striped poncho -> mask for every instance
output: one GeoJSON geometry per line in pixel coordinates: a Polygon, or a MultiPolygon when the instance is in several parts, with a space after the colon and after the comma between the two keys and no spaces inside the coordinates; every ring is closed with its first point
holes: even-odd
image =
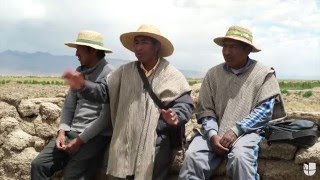
{"type": "MultiPolygon", "coordinates": [[[[143,83],[138,73],[135,61],[119,67],[108,79],[109,94],[110,98],[111,116],[113,127],[113,134],[110,146],[109,155],[108,168],[107,173],[115,177],[124,178],[127,176],[134,175],[136,179],[151,179],[152,177],[154,158],[156,139],[157,138],[156,129],[160,114],[158,108],[153,101],[147,92],[143,87],[143,83]]],[[[155,72],[148,78],[155,94],[164,102],[168,104],[183,94],[191,90],[184,76],[166,60],[162,58],[155,72]]]]}
{"type": "Polygon", "coordinates": [[[236,125],[236,122],[240,121],[251,113],[252,110],[263,102],[271,97],[277,97],[277,102],[274,107],[273,115],[272,119],[281,119],[286,116],[278,82],[275,77],[275,73],[273,69],[262,64],[256,61],[254,61],[250,68],[242,74],[236,75],[224,69],[224,63],[211,68],[204,79],[200,90],[199,99],[200,104],[197,110],[197,120],[207,116],[216,117],[219,127],[218,134],[222,135],[231,128],[236,125]]]}

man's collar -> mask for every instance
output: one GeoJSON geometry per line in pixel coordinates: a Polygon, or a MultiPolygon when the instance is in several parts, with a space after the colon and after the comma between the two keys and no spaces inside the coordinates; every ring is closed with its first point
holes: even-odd
{"type": "Polygon", "coordinates": [[[106,61],[105,58],[103,58],[99,60],[94,66],[89,68],[84,66],[82,66],[80,67],[81,73],[85,74],[89,74],[93,71],[99,66],[101,65],[99,64],[103,64],[107,62],[106,61]]]}
{"type": "Polygon", "coordinates": [[[234,73],[234,70],[229,66],[225,63],[223,67],[224,69],[225,70],[234,74],[239,75],[243,74],[245,72],[250,68],[254,61],[248,57],[247,56],[247,61],[245,65],[246,66],[244,66],[241,68],[240,69],[237,73],[234,73]]]}
{"type": "Polygon", "coordinates": [[[148,71],[148,69],[147,71],[141,62],[140,65],[141,68],[144,72],[146,76],[147,77],[151,76],[159,64],[160,60],[160,58],[158,58],[157,62],[153,68],[148,71]]]}

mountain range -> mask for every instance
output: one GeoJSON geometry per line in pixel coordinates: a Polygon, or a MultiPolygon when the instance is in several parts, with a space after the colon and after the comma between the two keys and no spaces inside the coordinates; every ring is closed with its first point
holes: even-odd
{"type": "MultiPolygon", "coordinates": [[[[73,56],[63,55],[55,55],[45,52],[38,52],[30,53],[19,51],[6,50],[0,53],[0,75],[21,76],[60,76],[66,68],[71,68],[75,69],[79,64],[77,57],[73,56]]],[[[191,70],[179,69],[186,77],[191,78],[204,78],[204,72],[196,71],[191,70]]],[[[108,62],[110,62],[113,66],[117,68],[123,64],[130,62],[129,60],[118,59],[112,58],[107,58],[108,62]]]]}

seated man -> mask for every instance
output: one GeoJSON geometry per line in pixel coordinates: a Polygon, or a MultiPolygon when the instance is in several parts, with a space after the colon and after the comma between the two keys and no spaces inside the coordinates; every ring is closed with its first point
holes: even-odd
{"type": "MultiPolygon", "coordinates": [[[[31,167],[31,179],[38,180],[50,179],[55,172],[64,168],[64,179],[93,179],[103,162],[104,153],[108,144],[110,143],[112,133],[109,104],[103,104],[85,100],[80,94],[78,90],[70,89],[65,100],[64,106],[62,110],[61,119],[57,137],[52,139],[32,162],[31,167]]],[[[80,31],[76,42],[72,43],[66,43],[67,46],[76,48],[76,55],[80,62],[81,66],[76,69],[81,73],[86,80],[96,82],[103,80],[105,76],[111,72],[112,68],[104,58],[106,53],[111,53],[112,51],[103,47],[103,40],[101,34],[93,31],[80,31]]]]}
{"type": "Polygon", "coordinates": [[[225,62],[210,69],[207,73],[204,79],[200,90],[199,99],[199,106],[197,109],[196,116],[199,123],[202,123],[202,128],[201,135],[196,136],[187,150],[185,159],[179,175],[179,179],[184,180],[198,180],[210,179],[214,171],[223,159],[228,158],[226,170],[228,175],[233,179],[241,179],[245,180],[260,179],[257,170],[257,163],[259,144],[262,138],[259,134],[259,130],[271,119],[282,118],[286,116],[284,110],[279,86],[273,69],[265,66],[259,62],[249,58],[250,52],[256,52],[260,51],[252,42],[252,34],[248,29],[237,26],[231,26],[224,37],[215,38],[214,41],[217,45],[222,46],[222,52],[225,62]]]}
{"type": "MultiPolygon", "coordinates": [[[[114,129],[110,147],[107,173],[116,179],[135,179],[139,180],[156,179],[162,180],[167,178],[170,156],[172,150],[170,146],[172,140],[169,134],[179,127],[183,126],[190,118],[193,108],[192,100],[190,95],[191,89],[183,74],[174,67],[164,58],[172,54],[174,49],[172,44],[167,38],[163,36],[157,28],[151,25],[141,25],[137,31],[125,33],[119,37],[124,47],[135,53],[137,60],[126,64],[120,67],[112,73],[108,79],[108,84],[97,84],[84,82],[81,76],[77,73],[70,73],[70,79],[76,79],[73,87],[82,89],[82,95],[87,98],[95,101],[104,102],[108,100],[108,95],[105,90],[108,88],[112,121],[114,129]],[[151,89],[157,98],[162,102],[165,107],[161,107],[155,100],[147,89],[142,79],[143,74],[151,86],[151,89]]],[[[178,132],[174,136],[181,136],[178,132]]]]}

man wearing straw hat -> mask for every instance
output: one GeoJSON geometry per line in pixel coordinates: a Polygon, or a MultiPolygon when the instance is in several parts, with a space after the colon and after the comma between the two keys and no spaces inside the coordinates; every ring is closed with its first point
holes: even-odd
{"type": "Polygon", "coordinates": [[[223,159],[227,159],[226,172],[233,179],[240,179],[244,180],[255,179],[259,179],[259,175],[257,172],[258,145],[262,138],[259,134],[262,126],[271,119],[284,118],[286,115],[284,111],[283,104],[278,83],[273,68],[265,66],[259,62],[249,58],[250,52],[259,52],[260,50],[252,43],[253,37],[251,31],[243,27],[233,26],[228,29],[226,36],[213,39],[216,44],[222,47],[222,52],[225,62],[210,69],[207,73],[204,79],[200,90],[199,99],[196,115],[198,122],[202,124],[202,128],[199,135],[194,138],[187,151],[185,159],[179,175],[179,179],[184,180],[197,180],[210,179],[214,171],[223,159]]]}
{"type": "MultiPolygon", "coordinates": [[[[166,179],[170,160],[171,151],[169,133],[186,123],[191,115],[193,109],[192,100],[190,95],[191,89],[182,73],[172,66],[164,57],[170,56],[174,50],[172,43],[166,37],[162,36],[159,30],[155,27],[151,25],[141,25],[137,31],[121,34],[120,39],[124,47],[135,53],[138,61],[131,62],[120,67],[112,73],[108,79],[108,84],[91,86],[78,80],[73,87],[84,88],[83,95],[93,100],[104,102],[108,99],[107,94],[102,95],[108,87],[113,129],[113,135],[110,145],[108,167],[107,173],[116,179],[135,179],[139,180],[158,179],[166,179]],[[139,72],[143,73],[150,85],[152,90],[157,97],[168,109],[159,107],[146,89],[139,72]]],[[[181,135],[176,132],[175,136],[181,135]]]]}
{"type": "MultiPolygon", "coordinates": [[[[112,133],[109,104],[103,104],[90,101],[83,98],[78,90],[74,89],[69,89],[61,115],[61,118],[57,137],[52,139],[32,162],[31,173],[31,179],[37,180],[46,179],[50,179],[55,172],[64,168],[64,179],[93,179],[103,162],[103,157],[107,146],[110,142],[112,133]]],[[[93,31],[84,30],[79,32],[76,42],[72,43],[66,43],[65,45],[76,49],[76,53],[81,65],[76,69],[77,73],[84,77],[88,83],[103,81],[105,76],[111,72],[112,68],[104,58],[106,53],[111,53],[111,50],[103,47],[103,39],[100,33],[93,31]]]]}

